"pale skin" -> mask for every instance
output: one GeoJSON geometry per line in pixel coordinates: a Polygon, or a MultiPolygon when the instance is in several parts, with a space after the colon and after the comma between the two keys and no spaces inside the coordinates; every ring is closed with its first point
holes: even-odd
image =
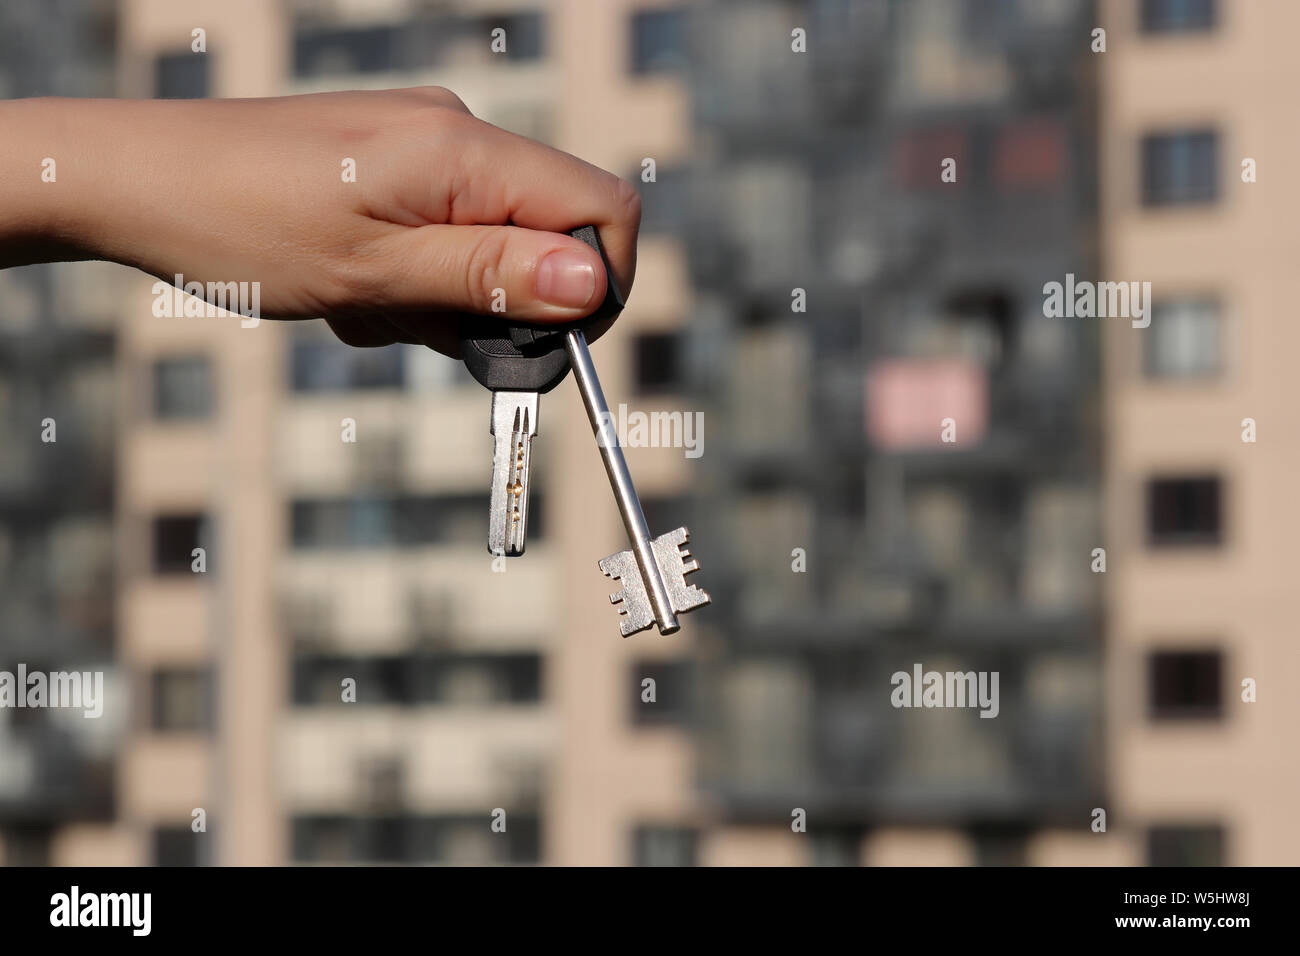
{"type": "Polygon", "coordinates": [[[586,162],[476,119],[453,93],[435,86],[389,91],[331,93],[262,99],[173,101],[41,99],[0,101],[0,266],[100,258],[129,265],[170,282],[180,273],[187,282],[260,281],[263,318],[325,318],[339,338],[351,345],[423,344],[458,357],[457,324],[468,313],[540,323],[571,321],[591,314],[605,297],[606,279],[598,254],[566,233],[584,224],[597,226],[618,285],[626,294],[633,281],[641,202],[632,185],[586,162]],[[45,158],[55,159],[56,181],[41,180],[45,158]],[[344,159],[356,160],[356,182],[344,182],[344,159]]]}

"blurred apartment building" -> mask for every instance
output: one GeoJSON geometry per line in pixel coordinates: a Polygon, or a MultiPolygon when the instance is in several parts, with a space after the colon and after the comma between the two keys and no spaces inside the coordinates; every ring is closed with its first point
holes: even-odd
{"type": "MultiPolygon", "coordinates": [[[[61,457],[0,460],[1,577],[33,584],[3,589],[4,661],[109,660],[127,712],[94,728],[0,725],[0,860],[61,863],[485,862],[711,864],[1280,862],[1294,844],[1284,814],[1286,721],[1236,704],[1238,676],[1264,676],[1284,666],[1283,555],[1253,547],[1286,495],[1244,488],[1284,471],[1248,461],[1270,446],[1238,444],[1241,417],[1283,435],[1281,344],[1247,336],[1245,318],[1283,312],[1281,250],[1258,245],[1282,184],[1237,184],[1237,155],[1283,155],[1285,85],[1246,71],[1282,7],[1180,2],[941,3],[609,0],[338,0],[332,3],[132,0],[117,5],[116,78],[67,89],[133,96],[246,96],[433,83],[454,89],[479,116],[617,171],[640,184],[646,206],[636,290],[618,331],[593,348],[609,398],[641,410],[704,410],[706,454],[689,461],[676,448],[628,450],[653,532],[689,523],[713,603],[676,636],[621,639],[596,560],[626,545],[572,382],[543,398],[528,555],[495,574],[485,548],[489,397],[454,361],[417,348],[347,349],[323,325],[152,317],[151,279],[94,263],[1,273],[0,424],[25,436],[57,395],[61,457]],[[1102,275],[1154,282],[1160,312],[1150,328],[1042,317],[1043,282],[1102,275]],[[925,669],[1000,671],[1000,715],[890,707],[891,673],[925,669]],[[1099,15],[1109,52],[1091,54],[1087,37],[1099,15]],[[1195,82],[1197,69],[1240,78],[1220,87],[1195,82]],[[1088,829],[1097,806],[1109,809],[1107,835],[1088,829]],[[1093,575],[1091,549],[1105,545],[1109,570],[1093,575]],[[356,704],[339,701],[344,678],[357,680],[356,704]],[[791,50],[793,29],[806,29],[808,54],[791,50]],[[193,29],[206,30],[207,54],[191,52],[193,29]],[[194,808],[207,810],[207,833],[191,831],[194,808]],[[506,52],[489,52],[494,28],[505,29],[506,52]]],[[[115,38],[66,4],[74,35],[109,55],[115,38]]],[[[5,59],[9,79],[39,77],[31,61],[5,59]]],[[[73,52],[33,50],[29,60],[56,64],[73,52]]]]}
{"type": "MultiPolygon", "coordinates": [[[[577,392],[568,382],[543,400],[528,554],[496,574],[484,545],[491,450],[488,395],[452,360],[418,348],[355,350],[337,343],[321,322],[241,328],[237,319],[154,318],[152,279],[122,275],[115,353],[118,402],[95,404],[101,417],[119,413],[115,464],[104,465],[99,517],[108,526],[116,481],[116,658],[130,705],[103,781],[117,781],[98,818],[78,823],[52,803],[43,808],[50,824],[5,857],[64,863],[623,862],[654,851],[656,826],[682,820],[692,802],[690,741],[680,728],[639,725],[639,674],[682,651],[682,642],[622,642],[598,560],[626,544],[577,392]],[[356,681],[356,704],[340,702],[345,678],[356,681]],[[505,833],[490,829],[497,808],[505,811],[505,833]],[[201,807],[207,831],[195,834],[191,823],[201,807]],[[356,442],[344,442],[345,419],[355,423],[356,442]]],[[[648,156],[672,170],[683,166],[689,114],[682,78],[680,18],[651,4],[529,3],[172,3],[148,0],[118,6],[117,77],[81,90],[142,97],[251,96],[437,83],[455,90],[482,118],[636,177],[648,156]],[[492,30],[504,29],[505,53],[491,53],[492,30]],[[206,54],[192,51],[194,29],[205,30],[206,54]]],[[[608,393],[643,408],[681,408],[672,358],[675,328],[687,313],[687,275],[676,244],[651,237],[641,247],[636,303],[616,335],[594,349],[608,393]]],[[[686,460],[653,450],[630,454],[652,522],[686,484],[686,460]]],[[[38,497],[35,477],[6,495],[17,509],[38,497]]],[[[324,176],[339,176],[341,157],[321,157],[324,176]]],[[[29,364],[22,380],[35,389],[43,366],[29,364]]],[[[95,433],[113,452],[111,425],[95,433]]],[[[54,793],[35,787],[33,806],[54,793]]],[[[40,341],[13,336],[16,349],[40,341]]]]}
{"type": "Polygon", "coordinates": [[[701,738],[701,784],[732,819],[769,835],[770,861],[809,860],[786,839],[793,806],[807,809],[812,860],[832,862],[1216,865],[1284,864],[1295,857],[1293,707],[1279,697],[1246,704],[1242,686],[1294,664],[1284,623],[1296,510],[1284,488],[1286,457],[1242,438],[1251,426],[1290,435],[1284,322],[1294,187],[1283,177],[1246,183],[1257,166],[1295,153],[1295,132],[1278,120],[1294,82],[1285,43],[1299,14],[1288,4],[1233,5],[1206,0],[1081,3],[751,4],[717,0],[696,20],[693,95],[701,150],[689,243],[697,300],[689,333],[714,420],[712,529],[735,546],[714,594],[731,619],[706,668],[711,704],[701,738]],[[934,670],[999,669],[1003,712],[990,728],[971,714],[890,709],[879,687],[917,661],[934,670]],[[1042,284],[1067,276],[1153,283],[1153,322],[1045,318],[1042,284]],[[816,57],[754,53],[804,25],[816,57]],[[806,542],[807,575],[789,574],[790,550],[806,542]],[[939,444],[938,421],[952,417],[956,441],[939,444]],[[1107,833],[1091,831],[1094,807],[1107,810],[1107,833]],[[807,292],[807,314],[791,309],[796,288],[807,292]],[[1096,25],[1106,29],[1106,52],[1093,52],[1096,25]],[[954,158],[955,183],[937,175],[954,158]]]}
{"type": "Polygon", "coordinates": [[[1110,0],[1101,7],[1110,33],[1102,84],[1102,232],[1106,278],[1151,281],[1155,305],[1149,329],[1111,321],[1105,327],[1105,429],[1107,437],[1108,760],[1115,817],[1133,831],[1132,860],[1174,864],[1287,865],[1296,861],[1300,830],[1291,812],[1300,794],[1293,737],[1300,720],[1295,697],[1277,682],[1298,663],[1289,615],[1300,512],[1290,488],[1297,421],[1293,341],[1295,221],[1300,189],[1286,171],[1299,146],[1294,125],[1282,120],[1297,84],[1297,64],[1286,39],[1300,29],[1300,9],[1285,1],[1245,4],[1217,0],[1134,4],[1110,0]],[[1258,685],[1257,702],[1242,701],[1247,679],[1258,685]],[[1243,441],[1247,418],[1256,423],[1257,442],[1243,441]]]}
{"type": "MultiPolygon", "coordinates": [[[[0,272],[0,671],[15,673],[20,662],[32,671],[103,670],[108,694],[120,689],[122,673],[114,660],[114,528],[116,369],[116,304],[121,270],[98,262],[84,266],[43,265],[0,272]]],[[[0,709],[0,863],[43,864],[56,834],[106,825],[113,817],[114,746],[120,728],[115,714],[87,721],[79,710],[0,709]]],[[[7,5],[0,9],[0,97],[20,97],[45,92],[84,96],[111,83],[113,17],[109,3],[59,3],[46,6],[7,5]],[[37,32],[45,39],[40,46],[23,41],[37,32]]]]}
{"type": "Polygon", "coordinates": [[[700,48],[692,90],[704,158],[693,186],[689,258],[699,295],[690,329],[714,428],[708,463],[712,545],[728,546],[714,599],[723,634],[706,666],[710,696],[702,742],[702,786],[731,820],[767,834],[771,862],[996,864],[1072,862],[1088,851],[1090,812],[1102,799],[1099,579],[1088,573],[1087,556],[1099,534],[1096,327],[1042,318],[1043,277],[1093,273],[1095,261],[1092,64],[1087,46],[1089,4],[720,3],[707,4],[691,37],[700,48]],[[1000,672],[1000,714],[983,720],[975,709],[899,709],[891,705],[891,674],[927,670],[1000,672]],[[806,28],[809,54],[791,53],[792,30],[806,28]],[[790,834],[795,807],[807,814],[807,837],[790,834]]]}

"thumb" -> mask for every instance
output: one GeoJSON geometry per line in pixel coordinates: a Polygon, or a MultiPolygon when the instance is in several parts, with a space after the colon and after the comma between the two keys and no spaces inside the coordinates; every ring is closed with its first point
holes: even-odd
{"type": "Polygon", "coordinates": [[[384,306],[399,309],[412,308],[481,313],[515,319],[569,321],[588,316],[604,299],[607,280],[601,257],[583,242],[566,235],[511,226],[433,225],[402,228],[385,236],[378,260],[386,264],[384,306]]]}

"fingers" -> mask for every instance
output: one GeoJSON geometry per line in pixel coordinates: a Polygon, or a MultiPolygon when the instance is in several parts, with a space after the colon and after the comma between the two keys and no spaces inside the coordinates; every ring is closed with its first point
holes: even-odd
{"type": "Polygon", "coordinates": [[[389,226],[370,246],[366,270],[369,274],[364,300],[383,310],[428,310],[477,313],[502,318],[538,321],[571,321],[590,315],[604,298],[606,287],[605,271],[599,255],[584,243],[567,235],[511,226],[432,225],[417,227],[389,226]]]}
{"type": "Polygon", "coordinates": [[[372,199],[371,208],[393,212],[389,221],[412,225],[411,215],[420,222],[459,225],[513,225],[532,230],[564,234],[583,225],[596,225],[620,289],[627,295],[634,279],[636,239],[641,217],[640,196],[631,184],[574,156],[492,126],[462,110],[437,110],[437,120],[419,142],[419,155],[437,155],[444,164],[434,186],[427,161],[401,162],[398,182],[389,180],[372,199]],[[394,198],[398,208],[389,207],[394,198]]]}
{"type": "Polygon", "coordinates": [[[327,317],[326,322],[337,337],[345,344],[356,347],[381,347],[400,342],[408,344],[421,344],[419,339],[411,336],[405,331],[390,323],[383,316],[345,316],[343,317],[327,317]]]}
{"type": "Polygon", "coordinates": [[[475,120],[489,130],[469,153],[482,173],[483,185],[478,189],[474,180],[457,194],[449,221],[491,222],[481,216],[503,213],[507,222],[530,229],[565,233],[584,225],[596,225],[613,272],[625,296],[630,292],[635,273],[636,242],[641,218],[640,196],[631,184],[576,157],[528,139],[508,133],[475,120]]]}
{"type": "Polygon", "coordinates": [[[457,323],[455,317],[437,313],[423,312],[366,314],[331,317],[324,319],[336,336],[346,345],[366,348],[383,347],[395,344],[421,345],[458,360],[462,357],[457,323]]]}

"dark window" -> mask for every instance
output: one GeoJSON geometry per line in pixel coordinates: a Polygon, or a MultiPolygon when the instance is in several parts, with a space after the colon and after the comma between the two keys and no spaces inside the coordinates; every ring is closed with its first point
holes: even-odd
{"type": "Polygon", "coordinates": [[[631,72],[640,75],[682,69],[687,63],[687,42],[686,13],[685,9],[671,8],[636,12],[631,16],[631,72]]]}
{"type": "Polygon", "coordinates": [[[1141,28],[1144,33],[1163,33],[1213,30],[1215,23],[1215,0],[1142,0],[1141,15],[1141,28]]]}
{"type": "Polygon", "coordinates": [[[420,16],[403,23],[364,27],[331,27],[303,26],[294,36],[294,72],[297,77],[339,76],[344,74],[423,70],[452,58],[468,46],[488,52],[492,41],[491,31],[498,28],[505,30],[506,49],[499,57],[512,61],[533,61],[544,55],[544,16],[535,10],[478,17],[420,16]]]}
{"type": "Polygon", "coordinates": [[[677,333],[647,333],[636,336],[633,340],[635,381],[637,390],[643,393],[661,392],[673,389],[681,383],[680,338],[677,333]]]}
{"type": "Polygon", "coordinates": [[[52,833],[50,827],[41,825],[20,825],[0,830],[0,863],[8,867],[48,867],[51,863],[51,848],[52,833]]]}
{"type": "Polygon", "coordinates": [[[632,180],[638,188],[642,202],[641,232],[645,234],[677,234],[683,231],[688,217],[688,201],[689,179],[685,170],[656,166],[655,182],[644,182],[641,177],[641,170],[637,170],[632,180]]]}
{"type": "MultiPolygon", "coordinates": [[[[1014,300],[1004,288],[971,286],[961,288],[945,299],[941,330],[937,337],[949,342],[960,342],[966,354],[976,354],[986,365],[995,366],[1011,358],[1016,353],[1016,308],[1014,300]]],[[[952,346],[925,345],[923,341],[909,347],[913,354],[950,356],[952,346]]]]}
{"type": "Polygon", "coordinates": [[[485,18],[480,22],[488,37],[491,37],[491,31],[498,28],[503,29],[506,43],[505,58],[512,61],[527,61],[540,59],[544,52],[544,19],[540,12],[521,12],[515,14],[485,18]]]}
{"type": "MultiPolygon", "coordinates": [[[[343,549],[408,547],[475,540],[485,532],[488,507],[487,496],[480,493],[436,496],[413,496],[295,500],[291,506],[291,539],[295,548],[343,549]]],[[[539,540],[544,534],[542,497],[534,490],[531,497],[528,529],[530,540],[539,540]]]]}
{"type": "Polygon", "coordinates": [[[416,702],[468,706],[533,704],[541,700],[541,656],[531,653],[518,654],[437,656],[418,659],[415,670],[417,682],[416,702]]]}
{"type": "Polygon", "coordinates": [[[403,32],[401,27],[389,25],[375,27],[311,29],[298,31],[294,39],[294,71],[296,76],[307,77],[346,73],[367,73],[382,72],[416,64],[403,64],[399,42],[403,32]]]}
{"type": "Polygon", "coordinates": [[[979,826],[972,830],[971,835],[974,848],[976,865],[983,866],[1025,866],[1026,836],[1024,831],[1014,827],[992,826],[979,826]]]}
{"type": "Polygon", "coordinates": [[[155,62],[155,97],[162,99],[191,99],[206,98],[209,94],[209,54],[186,51],[159,56],[155,62]]]}
{"type": "Polygon", "coordinates": [[[299,654],[292,663],[293,701],[297,707],[343,704],[343,680],[348,679],[355,681],[355,706],[405,705],[413,699],[414,675],[405,658],[353,657],[299,654]]]}
{"type": "Polygon", "coordinates": [[[205,356],[187,356],[158,359],[153,366],[153,415],[160,420],[198,420],[210,417],[213,405],[212,369],[210,361],[205,356]]]}
{"type": "MultiPolygon", "coordinates": [[[[689,502],[687,498],[676,496],[648,496],[641,499],[644,514],[650,529],[652,536],[657,536],[687,524],[687,509],[689,502]]],[[[687,579],[690,584],[693,579],[687,579]]]]}
{"type": "Polygon", "coordinates": [[[400,657],[348,657],[329,655],[300,654],[294,657],[292,699],[296,706],[328,706],[342,703],[343,679],[350,678],[356,681],[356,705],[412,706],[417,705],[488,706],[532,704],[541,700],[542,671],[540,654],[528,653],[512,654],[454,655],[412,655],[400,657]]]}
{"type": "Polygon", "coordinates": [[[1206,651],[1154,652],[1149,659],[1150,698],[1149,713],[1153,720],[1205,719],[1219,719],[1222,714],[1222,653],[1215,650],[1206,651]]]}
{"type": "Polygon", "coordinates": [[[536,814],[511,811],[506,818],[507,829],[500,833],[490,831],[491,817],[487,814],[464,817],[443,816],[414,818],[408,822],[406,835],[414,862],[431,862],[458,865],[475,865],[488,863],[537,864],[541,858],[540,822],[536,814]]]}
{"type": "Polygon", "coordinates": [[[1148,831],[1148,866],[1223,866],[1225,859],[1225,835],[1222,826],[1212,824],[1195,826],[1155,826],[1148,831]]]}
{"type": "Polygon", "coordinates": [[[1218,186],[1217,133],[1206,130],[1147,135],[1142,141],[1142,192],[1144,204],[1154,206],[1212,202],[1217,198],[1218,186]]]}
{"type": "Polygon", "coordinates": [[[692,710],[692,669],[689,661],[649,660],[634,662],[631,667],[631,722],[638,726],[680,725],[689,721],[692,710]],[[648,691],[644,683],[648,678],[654,681],[654,701],[647,701],[645,697],[648,691]]]}
{"type": "Polygon", "coordinates": [[[200,865],[200,840],[209,838],[209,834],[193,832],[189,827],[165,827],[155,829],[153,835],[153,861],[155,866],[180,867],[192,867],[200,865]]]}
{"type": "Polygon", "coordinates": [[[294,861],[298,863],[346,863],[354,860],[353,837],[350,819],[340,817],[295,817],[292,822],[292,841],[294,861]]]}
{"type": "Polygon", "coordinates": [[[1186,545],[1217,545],[1221,539],[1221,482],[1217,477],[1156,478],[1149,482],[1147,494],[1148,512],[1148,541],[1153,546],[1186,545]]]}
{"type": "Polygon", "coordinates": [[[404,352],[401,344],[377,348],[354,348],[339,341],[312,336],[301,337],[294,341],[291,350],[291,386],[294,392],[326,392],[358,389],[401,388],[404,380],[404,352]]]}
{"type": "Polygon", "coordinates": [[[153,570],[155,574],[170,574],[193,573],[194,548],[205,547],[205,566],[210,569],[211,555],[207,542],[207,520],[203,515],[187,514],[158,516],[153,519],[152,529],[153,541],[153,570]]]}
{"type": "Polygon", "coordinates": [[[294,861],[300,863],[441,863],[474,864],[507,863],[524,864],[540,862],[540,821],[535,813],[510,812],[505,832],[493,832],[491,815],[425,817],[402,815],[346,816],[298,816],[292,820],[292,849],[294,861]]]}
{"type": "Polygon", "coordinates": [[[853,867],[861,865],[862,832],[856,828],[843,828],[833,827],[809,831],[811,864],[815,866],[832,867],[853,867]]]}
{"type": "Polygon", "coordinates": [[[205,669],[185,668],[155,670],[151,676],[151,729],[156,732],[169,733],[191,733],[207,731],[211,725],[211,674],[205,669]]]}
{"type": "Polygon", "coordinates": [[[1145,338],[1144,359],[1144,373],[1150,378],[1202,378],[1216,375],[1222,368],[1221,322],[1218,304],[1211,300],[1185,300],[1156,304],[1152,310],[1151,325],[1145,338]]]}
{"type": "Polygon", "coordinates": [[[696,862],[696,832],[687,828],[652,826],[640,826],[634,831],[633,842],[634,864],[640,866],[694,866],[696,862]]]}

